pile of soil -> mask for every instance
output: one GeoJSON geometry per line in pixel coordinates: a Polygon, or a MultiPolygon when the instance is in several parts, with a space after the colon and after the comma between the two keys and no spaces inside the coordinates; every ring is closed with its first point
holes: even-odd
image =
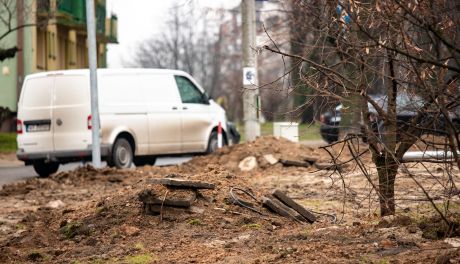
{"type": "MultiPolygon", "coordinates": [[[[319,221],[312,224],[303,224],[274,214],[244,195],[239,196],[251,202],[262,214],[234,204],[229,198],[229,191],[233,186],[247,190],[259,199],[284,182],[301,195],[320,202],[315,205],[315,209],[324,212],[335,198],[340,206],[343,197],[330,196],[331,189],[326,186],[330,178],[306,168],[261,165],[264,154],[271,154],[278,158],[302,159],[305,154],[327,160],[329,156],[325,152],[281,139],[266,137],[252,142],[224,148],[211,155],[197,157],[182,165],[159,167],[146,166],[132,170],[96,169],[86,166],[70,172],[56,174],[47,179],[36,179],[4,186],[0,194],[0,203],[6,206],[0,209],[0,263],[29,262],[56,263],[310,263],[377,262],[384,258],[389,262],[416,263],[422,259],[426,262],[434,262],[438,257],[430,250],[434,248],[448,260],[453,261],[459,260],[460,249],[454,249],[441,241],[433,241],[422,238],[422,231],[417,229],[413,232],[403,225],[379,227],[377,217],[359,215],[353,223],[343,222],[339,224],[331,222],[329,217],[318,215],[319,221]],[[139,195],[142,191],[152,189],[166,196],[170,192],[165,188],[150,184],[149,179],[171,177],[209,182],[215,185],[215,189],[200,190],[191,208],[166,211],[160,215],[145,215],[139,195]],[[237,163],[248,156],[255,156],[259,162],[259,168],[254,172],[240,172],[237,163]],[[64,205],[54,208],[46,206],[51,200],[61,199],[64,205]]],[[[352,179],[365,181],[362,176],[352,174],[352,179]]]]}
{"type": "Polygon", "coordinates": [[[218,166],[222,166],[226,169],[232,172],[239,172],[238,164],[245,158],[252,156],[256,158],[258,165],[258,169],[263,170],[274,168],[270,165],[264,157],[264,155],[273,155],[273,158],[299,161],[303,161],[304,157],[315,157],[322,161],[330,160],[330,159],[325,151],[317,149],[304,145],[290,141],[284,138],[279,138],[271,136],[266,136],[262,137],[259,137],[254,141],[231,146],[227,146],[210,155],[193,158],[188,164],[197,167],[205,167],[211,165],[218,166]]]}

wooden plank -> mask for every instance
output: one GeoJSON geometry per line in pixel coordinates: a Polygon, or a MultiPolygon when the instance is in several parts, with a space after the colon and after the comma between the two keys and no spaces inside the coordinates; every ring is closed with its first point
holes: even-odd
{"type": "Polygon", "coordinates": [[[317,169],[324,170],[336,170],[340,171],[342,170],[342,166],[338,165],[339,164],[327,163],[316,163],[314,164],[317,169]]]}
{"type": "Polygon", "coordinates": [[[279,162],[283,164],[285,166],[291,166],[302,167],[306,167],[306,168],[310,167],[310,163],[309,162],[299,161],[292,160],[280,159],[279,162]]]}
{"type": "Polygon", "coordinates": [[[286,206],[279,201],[274,198],[262,197],[262,204],[276,213],[280,215],[288,218],[295,219],[302,221],[303,221],[303,219],[300,214],[299,214],[290,208],[286,206]]]}
{"type": "Polygon", "coordinates": [[[285,194],[281,191],[277,189],[271,194],[275,197],[288,206],[293,209],[301,215],[310,223],[312,223],[316,221],[316,216],[309,211],[305,208],[290,198],[285,194]]]}
{"type": "Polygon", "coordinates": [[[215,189],[215,185],[211,183],[201,181],[189,180],[173,178],[153,178],[155,179],[151,179],[147,180],[147,183],[152,184],[160,184],[168,186],[181,188],[200,189],[215,189]]]}

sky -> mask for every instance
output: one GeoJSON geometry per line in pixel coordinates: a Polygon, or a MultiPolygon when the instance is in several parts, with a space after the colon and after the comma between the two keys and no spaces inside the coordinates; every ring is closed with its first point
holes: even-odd
{"type": "Polygon", "coordinates": [[[112,44],[108,45],[108,68],[119,68],[123,67],[123,61],[129,61],[137,44],[155,34],[159,34],[164,27],[163,22],[171,7],[179,5],[186,5],[193,1],[197,6],[197,8],[224,8],[228,9],[237,6],[241,0],[107,0],[107,10],[109,14],[113,12],[118,16],[118,40],[119,44],[112,44]]]}

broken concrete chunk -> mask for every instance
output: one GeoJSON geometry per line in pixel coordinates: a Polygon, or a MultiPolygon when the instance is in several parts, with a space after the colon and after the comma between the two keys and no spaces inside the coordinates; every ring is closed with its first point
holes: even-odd
{"type": "Polygon", "coordinates": [[[296,212],[283,204],[279,201],[276,200],[276,198],[271,199],[267,197],[263,197],[262,200],[262,205],[270,209],[280,215],[289,218],[294,218],[303,221],[303,218],[296,212]]]}
{"type": "Polygon", "coordinates": [[[298,161],[292,160],[280,159],[280,163],[281,163],[285,166],[291,166],[302,167],[306,167],[306,168],[310,167],[310,163],[308,162],[298,161]]]}
{"type": "Polygon", "coordinates": [[[189,180],[173,178],[154,178],[156,179],[151,179],[147,180],[147,183],[152,184],[160,184],[172,187],[184,188],[197,189],[215,189],[215,185],[211,183],[200,181],[189,180]]]}
{"type": "Polygon", "coordinates": [[[315,167],[320,170],[342,170],[342,166],[338,164],[330,163],[315,163],[315,167]]]}
{"type": "Polygon", "coordinates": [[[288,206],[296,211],[301,215],[310,223],[312,223],[316,221],[316,216],[299,204],[294,201],[281,191],[277,189],[272,193],[274,197],[278,198],[279,200],[288,206]]]}
{"type": "Polygon", "coordinates": [[[278,161],[277,157],[276,159],[272,154],[268,154],[263,156],[266,161],[271,165],[273,165],[277,163],[278,161]]]}
{"type": "Polygon", "coordinates": [[[53,200],[55,201],[51,201],[47,203],[46,207],[54,209],[58,209],[58,208],[66,206],[65,205],[65,203],[60,200],[53,200]]]}
{"type": "Polygon", "coordinates": [[[177,207],[190,207],[193,202],[195,201],[196,197],[196,192],[192,190],[177,189],[172,191],[165,194],[157,194],[152,190],[148,189],[139,193],[139,200],[145,204],[164,205],[172,206],[177,207]]]}
{"type": "Polygon", "coordinates": [[[460,246],[460,238],[447,238],[443,240],[445,241],[444,242],[451,245],[451,246],[455,248],[459,248],[460,246]]]}
{"type": "Polygon", "coordinates": [[[247,157],[240,162],[238,166],[239,167],[241,171],[250,171],[257,167],[258,164],[257,163],[256,157],[252,156],[248,156],[250,157],[247,157]]]}

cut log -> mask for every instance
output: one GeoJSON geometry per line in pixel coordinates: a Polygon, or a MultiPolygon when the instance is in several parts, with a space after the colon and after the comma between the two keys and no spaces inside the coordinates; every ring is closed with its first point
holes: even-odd
{"type": "Polygon", "coordinates": [[[312,223],[316,221],[316,216],[309,211],[305,208],[290,198],[284,193],[281,191],[277,189],[271,194],[278,199],[283,203],[296,211],[301,215],[310,223],[312,223]]]}
{"type": "Polygon", "coordinates": [[[161,184],[166,186],[182,188],[197,189],[215,189],[215,185],[211,183],[200,181],[189,180],[173,178],[154,178],[156,179],[151,179],[147,180],[147,183],[152,184],[161,184]]]}
{"type": "Polygon", "coordinates": [[[290,160],[280,159],[279,162],[283,164],[285,166],[291,166],[302,167],[306,167],[306,168],[310,167],[310,163],[308,162],[300,161],[290,160]]]}
{"type": "Polygon", "coordinates": [[[300,221],[303,221],[303,217],[295,211],[282,203],[275,198],[262,197],[262,204],[266,207],[278,214],[285,217],[293,219],[296,219],[300,221]]]}

